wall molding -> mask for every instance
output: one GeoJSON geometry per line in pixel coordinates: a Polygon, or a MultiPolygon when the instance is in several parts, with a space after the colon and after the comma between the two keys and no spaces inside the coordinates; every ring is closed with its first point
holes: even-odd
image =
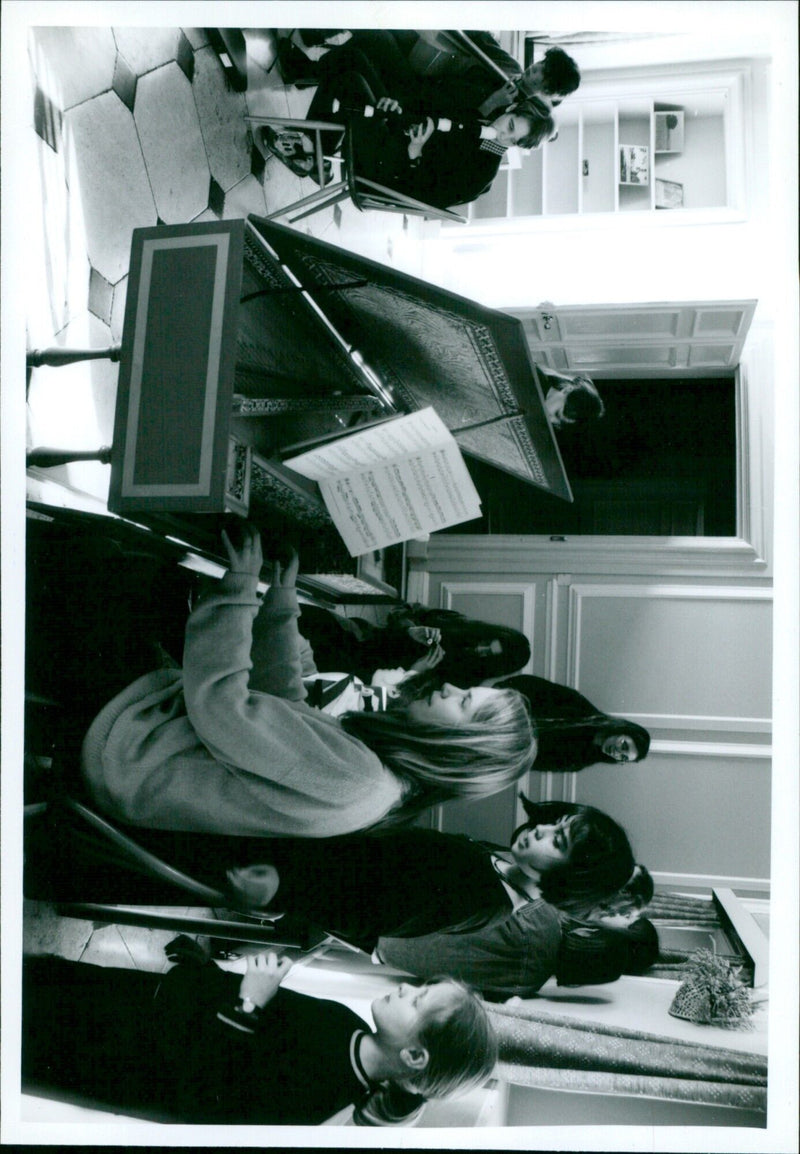
{"type": "Polygon", "coordinates": [[[757,733],[770,734],[772,727],[770,718],[749,718],[721,716],[638,713],[627,711],[624,717],[650,729],[705,730],[723,727],[728,731],[734,733],[757,733]]]}
{"type": "Polygon", "coordinates": [[[680,890],[681,888],[710,890],[714,888],[727,888],[749,892],[760,892],[770,894],[770,879],[741,876],[692,874],[650,870],[656,887],[660,886],[680,890]]]}
{"type": "Polygon", "coordinates": [[[450,572],[467,564],[471,573],[569,573],[631,576],[739,578],[744,579],[769,578],[767,562],[751,542],[741,537],[648,537],[619,535],[614,537],[583,536],[553,541],[550,536],[497,534],[486,535],[438,534],[430,542],[428,566],[431,572],[450,572]]]}
{"type": "Polygon", "coordinates": [[[744,759],[758,759],[771,761],[772,746],[749,743],[700,742],[668,741],[652,739],[649,753],[687,757],[695,756],[704,757],[719,757],[727,760],[744,759]]]}
{"type": "Polygon", "coordinates": [[[558,597],[559,581],[557,577],[547,581],[546,592],[544,676],[551,681],[558,681],[558,651],[557,647],[558,633],[558,597]]]}
{"type": "Polygon", "coordinates": [[[579,652],[583,603],[590,598],[619,599],[734,601],[772,601],[772,589],[767,587],[702,585],[626,584],[577,583],[569,585],[567,616],[567,684],[578,690],[580,674],[580,656],[579,652]]]}

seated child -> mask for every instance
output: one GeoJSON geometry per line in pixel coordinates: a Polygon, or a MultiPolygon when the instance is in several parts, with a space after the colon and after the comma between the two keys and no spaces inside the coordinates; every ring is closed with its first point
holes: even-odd
{"type": "Polygon", "coordinates": [[[537,366],[537,370],[542,379],[545,390],[545,406],[550,423],[555,430],[568,425],[575,425],[585,421],[600,419],[605,414],[605,406],[592,379],[584,374],[570,376],[537,366]]]}
{"type": "MultiPolygon", "coordinates": [[[[434,207],[445,208],[473,201],[492,184],[508,146],[535,148],[553,135],[554,124],[545,105],[534,96],[518,103],[514,108],[486,122],[476,111],[456,105],[432,105],[403,117],[401,104],[387,93],[366,60],[360,69],[326,76],[318,87],[307,115],[307,120],[351,125],[355,171],[361,176],[434,207]]],[[[317,179],[312,140],[307,134],[290,129],[276,130],[268,127],[257,133],[257,142],[263,150],[274,154],[296,173],[317,179]]],[[[330,156],[341,150],[344,139],[341,131],[331,130],[322,133],[324,155],[330,156]]]]}
{"type": "Polygon", "coordinates": [[[514,674],[530,660],[530,644],[524,634],[512,628],[470,618],[457,611],[419,605],[405,605],[391,610],[383,627],[359,617],[346,617],[317,606],[303,604],[298,629],[312,646],[316,667],[322,671],[340,669],[370,684],[376,670],[396,667],[423,672],[435,668],[441,680],[466,685],[478,684],[514,674]]]}
{"type": "Polygon", "coordinates": [[[381,937],[419,938],[435,932],[464,933],[506,918],[521,906],[538,905],[521,916],[523,921],[538,920],[545,926],[537,945],[545,970],[559,941],[558,913],[550,908],[554,896],[564,908],[586,908],[611,897],[633,870],[633,858],[625,832],[610,817],[592,808],[555,803],[517,832],[509,850],[483,844],[462,836],[421,829],[396,830],[379,836],[361,835],[330,839],[261,838],[120,828],[139,849],[156,856],[158,868],[141,873],[135,858],[120,862],[112,835],[106,838],[75,808],[54,806],[25,827],[25,897],[36,899],[174,904],[196,882],[217,896],[203,899],[209,904],[240,910],[294,914],[372,953],[381,937]]]}
{"type": "MultiPolygon", "coordinates": [[[[463,985],[444,978],[418,987],[403,983],[372,1003],[373,1033],[355,1013],[339,1003],[278,989],[291,964],[272,953],[248,958],[245,976],[223,971],[208,961],[179,964],[164,974],[95,966],[50,956],[24,958],[22,1022],[22,1086],[28,1092],[84,1103],[161,1122],[247,1124],[320,1124],[350,1104],[356,1104],[355,1124],[382,1125],[416,1121],[426,1099],[445,1097],[480,1085],[492,1074],[497,1046],[482,1002],[463,985]]],[[[169,948],[179,957],[178,939],[169,948]]]]}

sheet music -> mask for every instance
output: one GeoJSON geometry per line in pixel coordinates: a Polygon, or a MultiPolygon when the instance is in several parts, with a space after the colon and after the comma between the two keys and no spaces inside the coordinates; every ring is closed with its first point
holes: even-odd
{"type": "Polygon", "coordinates": [[[352,556],[356,556],[480,516],[480,500],[455,440],[433,408],[426,408],[320,447],[283,462],[287,466],[318,483],[329,512],[352,556]]]}

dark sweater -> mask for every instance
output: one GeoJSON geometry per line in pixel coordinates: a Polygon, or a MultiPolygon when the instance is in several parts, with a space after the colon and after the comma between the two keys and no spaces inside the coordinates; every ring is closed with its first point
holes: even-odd
{"type": "MultiPolygon", "coordinates": [[[[371,952],[381,935],[420,936],[468,922],[474,927],[510,913],[511,902],[493,865],[490,850],[467,838],[423,829],[400,830],[378,837],[363,836],[329,839],[266,839],[127,828],[124,833],[170,866],[217,890],[225,890],[227,868],[267,862],[278,867],[280,887],[271,905],[276,912],[290,912],[371,952]]],[[[125,904],[173,904],[187,900],[180,889],[157,876],[143,874],[120,861],[109,842],[72,813],[54,808],[26,826],[25,853],[25,895],[40,900],[115,902],[125,904]]]]}
{"type": "MultiPolygon", "coordinates": [[[[367,1089],[351,1062],[351,1041],[365,1025],[355,1013],[338,1003],[280,990],[260,1014],[239,1014],[234,1008],[242,975],[224,972],[213,966],[177,966],[164,975],[92,966],[50,957],[25,958],[23,988],[23,1086],[58,1092],[59,1096],[90,1098],[94,1104],[161,1121],[240,1124],[319,1124],[349,1104],[361,1100],[367,1089]]],[[[417,1107],[420,1100],[407,1094],[407,1105],[417,1107]]]]}

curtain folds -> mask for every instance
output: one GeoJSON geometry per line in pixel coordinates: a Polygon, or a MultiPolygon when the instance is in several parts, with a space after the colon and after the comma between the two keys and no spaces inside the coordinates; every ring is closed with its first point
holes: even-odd
{"type": "Polygon", "coordinates": [[[490,1007],[490,1016],[498,1036],[500,1060],[497,1074],[509,1082],[540,1088],[651,1097],[704,1104],[766,1111],[767,1059],[760,1055],[675,1040],[620,1027],[611,1027],[552,1014],[529,1003],[523,1005],[490,1007]]]}

